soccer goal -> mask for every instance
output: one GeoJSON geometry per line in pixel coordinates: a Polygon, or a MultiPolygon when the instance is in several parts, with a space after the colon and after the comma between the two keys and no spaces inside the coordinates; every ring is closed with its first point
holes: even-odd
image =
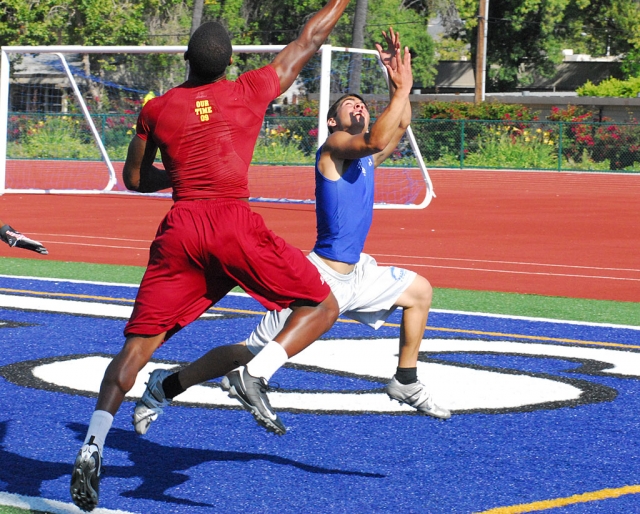
{"type": "MultiPolygon", "coordinates": [[[[0,70],[0,193],[128,194],[122,183],[121,175],[128,145],[134,133],[137,115],[145,101],[184,81],[187,73],[183,54],[187,47],[111,47],[50,46],[46,47],[2,47],[0,70]]],[[[316,148],[327,138],[326,113],[334,98],[353,90],[355,68],[360,70],[357,91],[364,96],[374,117],[388,102],[387,78],[375,51],[332,47],[325,44],[302,72],[293,87],[271,106],[265,119],[250,171],[250,188],[253,201],[314,203],[313,165],[316,148]]],[[[413,132],[411,127],[386,166],[376,169],[376,208],[425,208],[434,196],[432,184],[413,132]]],[[[234,62],[227,72],[231,80],[245,71],[268,63],[283,46],[234,45],[234,62]]]]}

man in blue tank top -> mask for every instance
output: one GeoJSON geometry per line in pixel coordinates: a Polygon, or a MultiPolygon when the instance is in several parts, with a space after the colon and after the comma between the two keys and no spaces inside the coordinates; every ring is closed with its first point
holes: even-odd
{"type": "MultiPolygon", "coordinates": [[[[317,152],[315,170],[317,235],[316,244],[308,257],[328,284],[337,300],[342,315],[378,329],[399,306],[403,309],[400,337],[400,351],[396,373],[387,385],[386,392],[390,398],[409,405],[421,413],[443,419],[450,418],[450,411],[436,404],[427,389],[417,378],[417,360],[432,299],[432,287],[425,278],[409,270],[386,266],[378,266],[374,259],[362,251],[372,220],[374,197],[374,170],[393,152],[409,125],[411,118],[409,95],[412,86],[411,57],[406,47],[402,56],[399,34],[390,29],[388,33],[383,32],[387,45],[386,49],[376,45],[390,78],[390,103],[369,130],[370,116],[364,101],[359,95],[347,94],[337,100],[328,111],[327,120],[330,135],[317,152]]],[[[137,433],[144,434],[171,399],[191,386],[223,375],[222,388],[229,390],[245,365],[279,333],[292,311],[284,309],[267,313],[248,339],[240,344],[223,346],[214,349],[179,372],[157,370],[152,373],[145,393],[134,409],[133,423],[137,433]]]]}

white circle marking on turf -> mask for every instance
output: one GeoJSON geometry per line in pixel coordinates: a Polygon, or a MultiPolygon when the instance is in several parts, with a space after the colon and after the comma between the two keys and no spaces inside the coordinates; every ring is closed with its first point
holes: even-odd
{"type": "MultiPolygon", "coordinates": [[[[515,409],[551,402],[564,402],[578,400],[583,390],[571,384],[543,377],[532,376],[512,369],[509,373],[431,362],[418,362],[418,373],[421,381],[427,385],[437,403],[452,410],[499,409],[515,409]]],[[[397,339],[379,339],[375,340],[322,340],[317,342],[289,362],[303,368],[308,366],[316,372],[380,379],[380,390],[394,372],[397,360],[397,339]]],[[[424,356],[435,353],[470,352],[573,359],[599,362],[611,367],[600,371],[605,374],[640,377],[640,354],[617,350],[505,341],[487,341],[444,339],[423,340],[421,351],[424,356]]],[[[306,411],[328,411],[389,413],[407,411],[412,409],[390,401],[383,391],[363,392],[301,391],[289,392],[282,390],[268,393],[273,408],[306,411]]],[[[97,393],[106,367],[110,361],[108,357],[88,356],[40,365],[33,369],[34,376],[48,383],[85,392],[97,393]]],[[[186,403],[225,407],[239,405],[219,388],[196,386],[176,398],[174,404],[186,403]]],[[[151,362],[141,371],[129,396],[139,398],[144,390],[149,372],[160,367],[170,369],[172,365],[151,362]]],[[[579,366],[570,361],[567,370],[579,366]]]]}

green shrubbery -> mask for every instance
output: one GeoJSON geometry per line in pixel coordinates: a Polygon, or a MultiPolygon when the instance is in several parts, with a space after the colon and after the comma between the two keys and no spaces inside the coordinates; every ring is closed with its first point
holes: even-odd
{"type": "MultiPolygon", "coordinates": [[[[252,162],[258,164],[313,164],[316,158],[308,152],[305,152],[300,146],[303,140],[303,136],[294,128],[293,130],[283,124],[279,124],[274,127],[269,128],[265,128],[264,135],[259,139],[254,152],[252,162]]],[[[299,123],[300,118],[287,118],[295,123],[299,123]]]]}
{"type": "Polygon", "coordinates": [[[503,104],[495,102],[483,102],[479,104],[468,102],[441,102],[436,101],[426,103],[416,114],[418,119],[437,119],[460,120],[502,120],[525,121],[533,121],[538,119],[538,113],[525,106],[516,104],[503,104]]]}
{"type": "Polygon", "coordinates": [[[635,121],[625,124],[614,123],[606,119],[599,123],[591,123],[594,113],[575,106],[570,106],[565,109],[553,108],[551,114],[548,118],[553,121],[562,122],[562,145],[560,150],[572,169],[603,169],[602,164],[608,166],[604,169],[618,170],[631,169],[640,169],[640,125],[635,121]]]}
{"type": "Polygon", "coordinates": [[[540,128],[525,128],[521,129],[510,124],[495,127],[491,126],[482,131],[482,135],[478,138],[477,150],[466,157],[464,162],[465,166],[476,167],[530,169],[552,169],[557,167],[557,158],[553,130],[544,130],[540,128]]]}
{"type": "Polygon", "coordinates": [[[71,116],[46,116],[30,117],[24,116],[19,119],[12,118],[10,122],[16,123],[18,127],[10,130],[7,152],[9,157],[18,158],[63,159],[71,159],[94,160],[100,158],[99,150],[95,144],[91,145],[91,134],[81,129],[80,120],[71,116]]]}
{"type": "MultiPolygon", "coordinates": [[[[434,102],[420,107],[419,118],[412,121],[412,129],[427,167],[461,167],[570,170],[640,170],[640,126],[636,123],[622,124],[607,122],[593,124],[593,113],[573,106],[563,109],[553,108],[547,121],[538,120],[538,113],[518,105],[434,102]]],[[[86,122],[80,115],[21,115],[10,116],[8,130],[8,158],[100,160],[101,156],[86,122]]],[[[283,108],[284,116],[268,116],[254,153],[253,162],[257,164],[314,164],[317,139],[317,102],[305,102],[283,108]]],[[[112,160],[125,160],[129,143],[135,131],[135,115],[109,115],[95,115],[94,122],[112,160]]],[[[409,144],[405,138],[385,165],[415,167],[417,163],[409,144]]]]}
{"type": "Polygon", "coordinates": [[[640,93],[640,77],[634,77],[627,80],[620,80],[613,78],[603,81],[596,85],[588,81],[582,86],[576,90],[579,97],[580,96],[615,97],[637,97],[640,93]]]}
{"type": "Polygon", "coordinates": [[[529,169],[596,170],[640,170],[640,125],[635,121],[625,124],[612,123],[606,119],[601,123],[593,123],[594,113],[574,106],[561,109],[554,107],[547,121],[540,121],[537,113],[518,105],[455,103],[433,102],[422,109],[423,119],[414,120],[413,128],[428,167],[475,167],[529,169]],[[498,122],[487,119],[502,120],[498,122]]]}

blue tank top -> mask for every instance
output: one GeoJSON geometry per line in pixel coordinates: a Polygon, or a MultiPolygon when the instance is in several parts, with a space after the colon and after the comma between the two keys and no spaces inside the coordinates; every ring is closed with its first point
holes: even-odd
{"type": "Polygon", "coordinates": [[[355,265],[359,260],[372,222],[374,195],[374,174],[373,157],[369,156],[351,162],[339,180],[329,180],[322,175],[317,167],[322,147],[316,152],[315,179],[317,238],[313,251],[323,257],[333,260],[355,265]]]}

